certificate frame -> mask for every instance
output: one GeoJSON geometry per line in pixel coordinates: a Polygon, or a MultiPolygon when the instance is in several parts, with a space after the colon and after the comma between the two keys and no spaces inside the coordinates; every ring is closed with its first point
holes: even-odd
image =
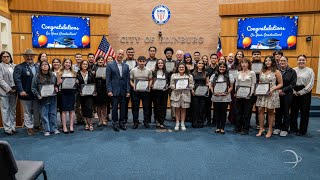
{"type": "Polygon", "coordinates": [[[77,89],[76,78],[77,77],[62,77],[63,82],[61,84],[61,89],[77,89]],[[64,80],[74,81],[73,87],[72,84],[65,85],[67,84],[63,83],[67,81],[64,80]]]}
{"type": "Polygon", "coordinates": [[[160,78],[156,78],[154,81],[153,85],[153,89],[156,90],[166,90],[167,88],[167,79],[160,78]],[[154,86],[156,85],[154,84],[159,84],[155,82],[161,82],[159,81],[163,82],[159,85],[154,86]],[[163,85],[164,82],[164,87],[163,85]]]}
{"type": "Polygon", "coordinates": [[[148,92],[149,90],[149,80],[145,79],[135,79],[135,91],[140,92],[148,92]],[[137,90],[137,85],[140,83],[142,83],[140,82],[148,84],[147,85],[147,87],[143,88],[138,88],[137,90]]]}
{"type": "Polygon", "coordinates": [[[257,96],[269,96],[270,88],[270,83],[258,83],[255,85],[255,89],[254,94],[257,96]]]}
{"type": "Polygon", "coordinates": [[[237,98],[249,98],[251,94],[251,87],[247,86],[237,86],[235,94],[237,98]],[[240,94],[238,95],[239,92],[241,92],[244,94],[240,94]],[[246,92],[247,93],[246,95],[245,93],[246,92]],[[245,92],[242,92],[244,91],[245,91],[245,92]],[[247,92],[246,91],[249,91],[247,92]]]}
{"type": "Polygon", "coordinates": [[[49,84],[45,85],[39,85],[39,90],[41,98],[42,97],[48,97],[55,96],[56,94],[55,88],[55,84],[49,84]],[[42,91],[46,90],[46,92],[44,92],[42,91]]]}
{"type": "Polygon", "coordinates": [[[106,76],[106,67],[98,67],[95,74],[96,76],[96,78],[104,78],[105,80],[106,76]]]}
{"type": "Polygon", "coordinates": [[[165,62],[166,70],[169,72],[173,72],[175,67],[175,63],[176,65],[175,61],[167,61],[165,62]],[[170,70],[168,67],[169,64],[170,70]]]}
{"type": "Polygon", "coordinates": [[[251,67],[252,71],[253,71],[257,74],[259,74],[262,69],[263,65],[263,63],[261,62],[255,62],[257,63],[252,63],[251,67]]]}
{"type": "Polygon", "coordinates": [[[209,87],[206,85],[200,85],[195,88],[195,94],[194,92],[195,96],[201,96],[208,97],[209,91],[209,87]]]}
{"type": "Polygon", "coordinates": [[[226,81],[222,82],[216,82],[214,86],[213,91],[215,93],[226,93],[228,89],[228,85],[226,81]]]}
{"type": "Polygon", "coordinates": [[[81,87],[81,96],[95,96],[96,94],[96,88],[95,84],[82,84],[81,87]],[[90,88],[90,91],[87,91],[86,88],[90,88]],[[86,90],[85,92],[83,91],[86,90]]]}
{"type": "Polygon", "coordinates": [[[175,89],[178,90],[189,90],[189,78],[182,78],[180,79],[176,79],[175,85],[175,89]],[[187,84],[181,85],[179,83],[178,87],[177,85],[180,81],[180,83],[187,82],[187,84]]]}
{"type": "Polygon", "coordinates": [[[149,60],[147,63],[145,67],[149,69],[154,69],[157,62],[157,60],[149,60]],[[150,64],[151,63],[151,65],[150,64]],[[151,66],[151,67],[150,67],[151,66]]]}
{"type": "Polygon", "coordinates": [[[129,70],[132,70],[136,65],[136,61],[134,60],[126,60],[125,63],[129,66],[129,70]]]}
{"type": "Polygon", "coordinates": [[[229,72],[229,74],[233,74],[231,75],[236,79],[239,73],[239,71],[235,69],[230,69],[229,72]]]}

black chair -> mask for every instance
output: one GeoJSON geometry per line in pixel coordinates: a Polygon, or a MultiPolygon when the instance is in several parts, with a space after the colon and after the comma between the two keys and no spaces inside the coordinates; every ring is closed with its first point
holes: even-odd
{"type": "Polygon", "coordinates": [[[47,180],[47,177],[46,172],[44,169],[44,162],[42,161],[25,161],[27,160],[16,161],[11,150],[11,148],[9,144],[5,141],[0,141],[0,179],[3,180],[33,180],[37,179],[40,174],[43,174],[44,179],[47,180]]]}

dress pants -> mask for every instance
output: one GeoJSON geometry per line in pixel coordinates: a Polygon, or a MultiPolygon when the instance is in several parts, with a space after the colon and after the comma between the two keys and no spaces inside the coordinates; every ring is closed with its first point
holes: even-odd
{"type": "Polygon", "coordinates": [[[225,124],[227,116],[227,110],[229,103],[230,102],[214,102],[214,112],[216,121],[216,125],[217,129],[223,129],[225,128],[225,124]]]}
{"type": "Polygon", "coordinates": [[[156,120],[160,123],[159,124],[163,125],[166,115],[166,111],[168,98],[168,94],[167,91],[159,90],[154,90],[154,104],[154,112],[156,120]]]}
{"type": "Polygon", "coordinates": [[[204,125],[205,120],[206,116],[206,101],[207,97],[201,96],[192,96],[191,104],[192,114],[192,127],[196,128],[203,127],[204,125]]]}
{"type": "Polygon", "coordinates": [[[209,96],[205,98],[206,104],[205,106],[206,110],[206,118],[205,118],[207,121],[207,125],[211,125],[212,123],[212,115],[211,111],[213,110],[211,110],[212,106],[212,100],[211,102],[212,97],[212,93],[213,92],[209,91],[209,96]]]}
{"type": "Polygon", "coordinates": [[[113,96],[111,97],[112,101],[112,119],[113,123],[112,123],[114,127],[123,126],[125,122],[124,121],[125,114],[126,108],[126,96],[113,96]],[[120,117],[119,119],[118,112],[118,107],[120,103],[120,117]]]}
{"type": "Polygon", "coordinates": [[[139,120],[139,112],[140,100],[142,100],[143,109],[144,123],[149,123],[151,119],[150,119],[151,117],[149,113],[150,97],[150,92],[137,92],[133,91],[132,95],[132,108],[133,118],[133,122],[138,122],[139,120]]]}
{"type": "Polygon", "coordinates": [[[309,114],[311,102],[311,92],[301,96],[293,96],[293,98],[291,110],[291,117],[290,130],[294,132],[298,132],[303,134],[307,133],[308,126],[309,120],[309,114]],[[297,122],[299,110],[300,110],[300,125],[298,130],[298,122],[297,122]]]}
{"type": "Polygon", "coordinates": [[[24,113],[24,126],[28,127],[26,128],[30,128],[39,127],[40,125],[40,111],[39,107],[38,100],[20,100],[23,107],[24,113]]]}
{"type": "MultiPolygon", "coordinates": [[[[156,100],[154,96],[154,90],[151,89],[149,93],[149,106],[148,104],[149,112],[149,123],[151,123],[152,115],[152,111],[155,105],[155,100],[156,100]]],[[[154,113],[154,120],[156,123],[156,118],[154,113]]]]}
{"type": "Polygon", "coordinates": [[[280,96],[280,108],[278,108],[276,109],[275,124],[275,129],[279,129],[283,131],[288,131],[290,124],[290,115],[289,113],[293,97],[293,95],[292,94],[288,94],[286,95],[280,96]]]}
{"type": "Polygon", "coordinates": [[[7,132],[13,130],[15,130],[16,124],[16,109],[17,97],[16,93],[9,93],[8,96],[0,96],[0,103],[3,126],[5,131],[7,132]]]}
{"type": "Polygon", "coordinates": [[[241,98],[237,98],[236,103],[237,112],[236,121],[236,128],[239,130],[246,130],[248,131],[250,127],[250,120],[251,118],[249,116],[250,112],[252,112],[251,104],[251,100],[249,99],[241,98]]]}

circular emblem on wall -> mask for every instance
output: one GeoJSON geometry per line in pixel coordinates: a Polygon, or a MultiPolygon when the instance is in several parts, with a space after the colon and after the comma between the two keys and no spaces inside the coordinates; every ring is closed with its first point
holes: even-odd
{"type": "Polygon", "coordinates": [[[158,24],[166,24],[170,18],[171,14],[171,13],[168,7],[164,5],[159,5],[155,7],[152,12],[152,17],[155,23],[158,24]]]}

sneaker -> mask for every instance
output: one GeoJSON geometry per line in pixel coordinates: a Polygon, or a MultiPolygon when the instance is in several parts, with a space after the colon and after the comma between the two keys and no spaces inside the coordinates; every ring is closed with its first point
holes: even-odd
{"type": "Polygon", "coordinates": [[[182,131],[186,131],[186,129],[185,125],[181,125],[181,129],[182,131]]]}
{"type": "Polygon", "coordinates": [[[46,132],[45,131],[44,136],[50,136],[50,132],[46,132]]]}
{"type": "Polygon", "coordinates": [[[288,132],[286,131],[281,131],[280,134],[281,137],[286,137],[288,134],[288,132]]]}
{"type": "Polygon", "coordinates": [[[174,129],[176,131],[180,130],[179,129],[179,126],[176,125],[174,129]]]}
{"type": "Polygon", "coordinates": [[[60,134],[59,130],[55,129],[54,132],[54,134],[60,134]]]}
{"type": "Polygon", "coordinates": [[[27,130],[27,134],[31,136],[34,135],[35,135],[35,133],[33,129],[34,128],[28,128],[27,130]]]}
{"type": "Polygon", "coordinates": [[[273,134],[275,135],[279,135],[281,131],[280,129],[274,129],[273,134]]]}

